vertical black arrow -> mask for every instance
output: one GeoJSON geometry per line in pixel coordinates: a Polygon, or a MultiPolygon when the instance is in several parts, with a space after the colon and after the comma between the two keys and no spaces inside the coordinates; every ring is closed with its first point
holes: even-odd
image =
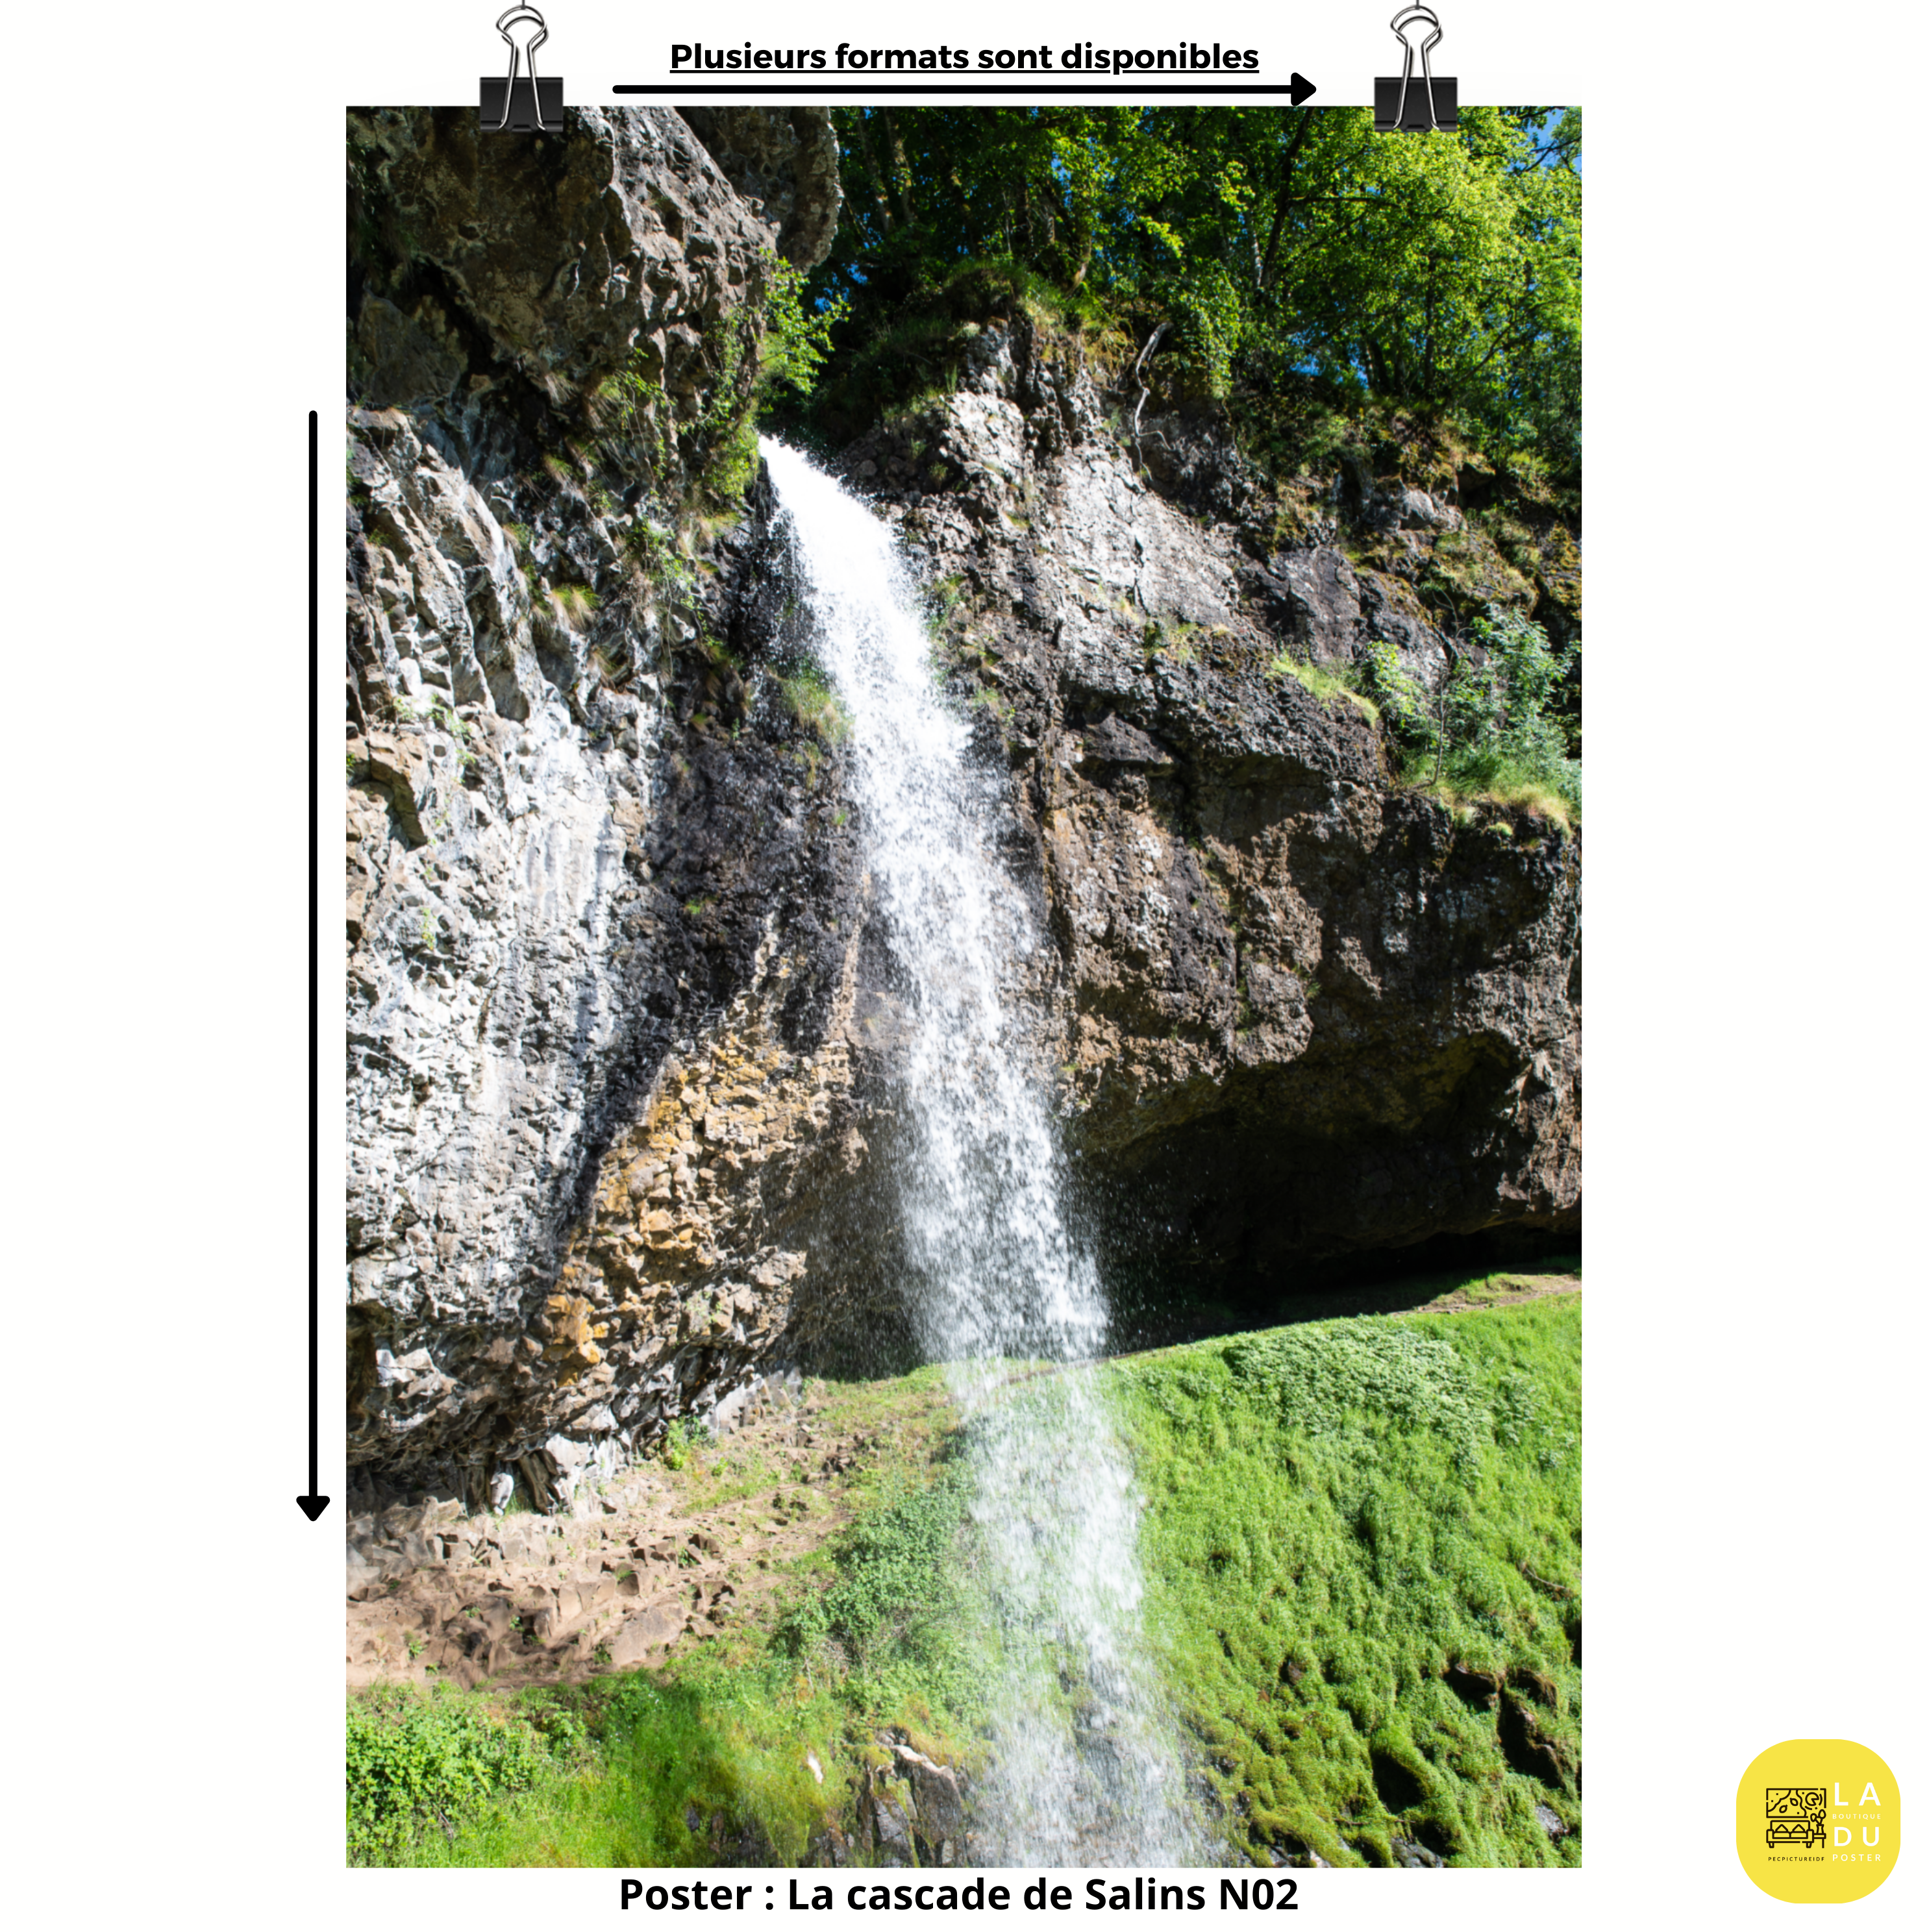
{"type": "Polygon", "coordinates": [[[318,413],[310,411],[308,443],[309,770],[308,882],[308,1492],[297,1496],[298,1505],[311,1522],[319,1519],[330,1498],[318,1493],[319,1383],[319,1036],[320,956],[319,579],[318,413]]]}

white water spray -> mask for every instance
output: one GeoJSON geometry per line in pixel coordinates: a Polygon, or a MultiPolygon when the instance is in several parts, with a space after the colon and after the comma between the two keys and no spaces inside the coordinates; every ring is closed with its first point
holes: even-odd
{"type": "Polygon", "coordinates": [[[909,1011],[902,1078],[912,1144],[901,1180],[907,1247],[916,1274],[910,1304],[924,1348],[945,1364],[954,1393],[976,1426],[980,1456],[973,1513],[997,1565],[1006,1680],[998,1688],[994,1758],[982,1795],[987,1863],[1180,1865],[1197,1856],[1179,1765],[1142,1643],[1136,1505],[1129,1472],[1088,1368],[1106,1336],[1106,1306],[1090,1259],[1070,1238],[1058,1198],[1049,1109],[1032,1075],[1005,982],[1034,940],[1028,910],[990,850],[987,824],[996,800],[965,759],[966,729],[938,695],[914,588],[886,526],[796,452],[766,440],[762,453],[795,536],[798,568],[822,661],[850,715],[858,796],[909,1011]]]}

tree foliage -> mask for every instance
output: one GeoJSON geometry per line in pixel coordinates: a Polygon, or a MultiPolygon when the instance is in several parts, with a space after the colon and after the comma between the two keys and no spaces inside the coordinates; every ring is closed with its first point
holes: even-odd
{"type": "Polygon", "coordinates": [[[1580,120],[1578,109],[1468,108],[1457,136],[1378,136],[1364,110],[1135,106],[838,110],[846,202],[832,255],[812,278],[812,298],[849,300],[839,340],[858,344],[967,262],[1000,262],[1046,280],[1073,306],[1144,307],[1165,319],[1193,391],[1209,398],[1265,389],[1297,371],[1343,393],[1460,412],[1502,448],[1534,448],[1564,473],[1577,470],[1580,441],[1580,120]]]}

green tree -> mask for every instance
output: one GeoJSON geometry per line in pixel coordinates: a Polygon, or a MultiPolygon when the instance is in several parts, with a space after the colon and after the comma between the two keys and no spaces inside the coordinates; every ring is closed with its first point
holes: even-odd
{"type": "Polygon", "coordinates": [[[1138,106],[995,110],[853,108],[836,110],[844,154],[845,208],[833,253],[812,280],[813,297],[848,297],[851,312],[839,339],[860,342],[969,262],[993,261],[1045,279],[1070,302],[1148,306],[1165,318],[1192,387],[1207,397],[1267,391],[1294,374],[1404,404],[1459,410],[1505,446],[1535,448],[1564,472],[1578,467],[1580,268],[1580,113],[1519,107],[1467,109],[1456,136],[1378,136],[1364,110],[1138,106]]]}

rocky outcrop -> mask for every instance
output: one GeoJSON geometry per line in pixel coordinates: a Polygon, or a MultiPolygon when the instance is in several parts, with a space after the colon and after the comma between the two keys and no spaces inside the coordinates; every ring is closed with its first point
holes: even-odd
{"type": "MultiPolygon", "coordinates": [[[[787,549],[743,441],[772,250],[806,262],[836,218],[816,112],[692,111],[581,110],[556,141],[482,142],[469,113],[364,111],[352,116],[346,923],[350,1456],[366,1478],[486,1503],[505,1480],[559,1509],[679,1415],[706,1414],[790,1360],[896,1344],[892,974],[838,738],[785,588],[787,549]]],[[[931,582],[939,652],[985,758],[1009,773],[1006,850],[1052,941],[1030,964],[1040,1075],[1057,1083],[1071,1162],[1114,1276],[1289,1288],[1305,1264],[1458,1231],[1570,1227],[1579,1206],[1578,844],[1524,812],[1453,811],[1388,784],[1381,730],[1364,707],[1304,680],[1388,644],[1425,680],[1446,661],[1412,578],[1460,534],[1455,505],[1400,477],[1353,475],[1290,533],[1256,514],[1256,479],[1223,439],[1172,413],[1135,464],[1089,371],[1012,315],[975,332],[957,392],[874,429],[844,454],[844,472],[896,525],[931,582]]]]}
{"type": "MultiPolygon", "coordinates": [[[[771,229],[744,204],[680,118],[668,110],[569,110],[566,136],[539,142],[488,138],[466,110],[364,110],[350,115],[356,344],[366,362],[351,368],[362,399],[370,404],[487,399],[520,376],[553,402],[580,393],[627,366],[677,397],[715,380],[717,354],[706,334],[760,290],[758,258],[773,248],[771,229]]],[[[474,416],[506,414],[500,401],[482,404],[474,416]]],[[[517,397],[510,406],[532,428],[527,410],[517,397]]]]}
{"type": "Polygon", "coordinates": [[[778,251],[795,266],[808,268],[829,255],[842,202],[837,143],[828,108],[798,106],[785,110],[685,106],[680,112],[734,188],[778,230],[778,251]]]}
{"type": "MultiPolygon", "coordinates": [[[[1329,541],[1271,549],[1236,513],[1249,496],[1233,456],[1168,469],[1169,484],[1228,513],[1217,523],[1181,511],[1150,485],[1102,421],[1100,397],[1073,358],[1052,355],[1023,317],[987,327],[970,345],[960,393],[877,430],[848,453],[847,475],[869,490],[951,600],[945,645],[956,681],[1012,766],[1015,839],[1058,944],[1045,982],[1069,1144],[1096,1192],[1116,1264],[1290,1284],[1301,1263],[1507,1225],[1549,1231],[1577,1226],[1580,1198],[1579,842],[1558,825],[1520,810],[1451,808],[1388,784],[1381,729],[1347,691],[1318,697],[1292,664],[1348,664],[1382,644],[1429,686],[1444,672],[1444,645],[1398,576],[1360,568],[1329,541]]],[[[1371,529],[1412,555],[1465,527],[1458,510],[1396,478],[1352,482],[1371,529]]]]}
{"type": "Polygon", "coordinates": [[[767,1225],[815,1188],[802,1153],[842,1173],[854,1144],[830,1132],[850,1074],[839,1029],[850,1005],[862,863],[838,800],[838,758],[766,676],[746,686],[740,652],[775,626],[761,500],[718,504],[711,490],[718,451],[742,433],[774,235],[672,112],[578,111],[558,142],[478,141],[471,114],[372,112],[350,117],[357,213],[350,447],[347,862],[349,1411],[351,1461],[396,1478],[454,1480],[478,1502],[498,1468],[556,1503],[643,1430],[728,1394],[790,1328],[795,1251],[767,1225]],[[671,1188],[678,1225],[668,1243],[594,1242],[570,1257],[596,1202],[655,1154],[645,1222],[671,1188]],[[749,1156],[736,1088],[767,1081],[749,1156]]]}

